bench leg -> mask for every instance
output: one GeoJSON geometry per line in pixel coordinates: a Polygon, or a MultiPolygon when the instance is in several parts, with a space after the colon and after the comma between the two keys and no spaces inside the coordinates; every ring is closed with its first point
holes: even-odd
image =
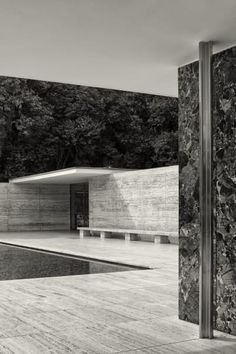
{"type": "Polygon", "coordinates": [[[169,242],[168,236],[162,235],[157,235],[159,236],[155,236],[154,239],[154,243],[159,244],[168,244],[169,242]]]}
{"type": "Polygon", "coordinates": [[[129,242],[131,239],[130,233],[125,233],[125,241],[129,242]]]}
{"type": "Polygon", "coordinates": [[[109,232],[100,231],[100,239],[104,239],[110,237],[111,235],[111,233],[109,232]]]}
{"type": "Polygon", "coordinates": [[[79,236],[80,238],[84,238],[84,236],[90,236],[90,231],[86,230],[79,230],[79,236]]]}
{"type": "Polygon", "coordinates": [[[130,241],[134,241],[138,240],[138,235],[137,234],[125,233],[125,241],[129,242],[130,241]]]}

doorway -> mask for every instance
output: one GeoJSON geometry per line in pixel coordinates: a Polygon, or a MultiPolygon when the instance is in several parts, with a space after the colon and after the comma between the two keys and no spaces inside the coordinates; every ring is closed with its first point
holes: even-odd
{"type": "Polygon", "coordinates": [[[80,183],[82,184],[71,185],[70,193],[71,205],[71,230],[77,230],[78,227],[88,227],[89,225],[89,202],[88,187],[88,183],[80,183]]]}

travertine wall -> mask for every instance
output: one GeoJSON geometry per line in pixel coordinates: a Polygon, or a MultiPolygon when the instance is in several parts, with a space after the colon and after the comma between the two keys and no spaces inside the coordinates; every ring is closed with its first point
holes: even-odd
{"type": "Polygon", "coordinates": [[[118,228],[125,229],[163,231],[178,234],[178,166],[165,167],[136,171],[122,173],[118,173],[113,175],[97,177],[90,180],[89,185],[89,211],[90,227],[118,228]]]}
{"type": "Polygon", "coordinates": [[[37,185],[33,184],[29,185],[17,185],[5,183],[0,183],[0,231],[15,231],[48,230],[70,230],[70,193],[69,186],[63,185],[37,185]]]}

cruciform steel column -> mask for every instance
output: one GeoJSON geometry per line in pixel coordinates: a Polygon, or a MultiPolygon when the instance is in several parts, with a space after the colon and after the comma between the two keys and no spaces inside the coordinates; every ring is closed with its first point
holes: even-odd
{"type": "Polygon", "coordinates": [[[212,64],[211,66],[212,50],[212,42],[199,42],[199,85],[200,131],[200,280],[200,289],[199,320],[200,338],[213,338],[213,288],[212,261],[213,257],[212,253],[213,231],[213,225],[212,186],[212,115],[211,108],[212,100],[211,79],[212,64]]]}

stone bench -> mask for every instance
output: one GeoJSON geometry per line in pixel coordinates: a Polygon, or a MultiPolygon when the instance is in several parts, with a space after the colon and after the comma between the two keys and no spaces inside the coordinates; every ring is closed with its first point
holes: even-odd
{"type": "Polygon", "coordinates": [[[137,241],[141,239],[141,235],[148,235],[153,237],[153,242],[156,243],[163,244],[170,243],[178,243],[178,235],[174,232],[159,232],[155,231],[139,230],[117,229],[100,228],[86,227],[79,227],[76,229],[80,232],[79,233],[80,238],[83,238],[85,236],[90,236],[91,231],[92,232],[97,232],[100,234],[100,238],[103,239],[112,237],[112,234],[120,234],[124,236],[126,242],[127,241],[137,241]],[[171,238],[171,242],[170,241],[171,238]]]}

